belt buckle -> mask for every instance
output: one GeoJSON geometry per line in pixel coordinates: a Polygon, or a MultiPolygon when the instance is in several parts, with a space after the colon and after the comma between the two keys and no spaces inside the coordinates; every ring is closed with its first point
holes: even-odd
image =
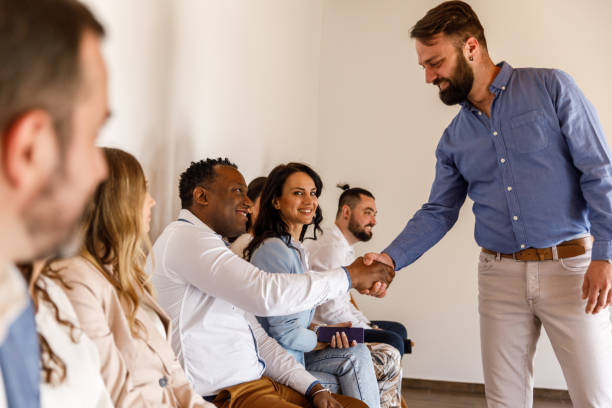
{"type": "Polygon", "coordinates": [[[526,261],[519,259],[518,259],[516,255],[519,252],[514,252],[513,254],[512,252],[512,257],[514,261],[519,262],[526,262],[526,261]]]}

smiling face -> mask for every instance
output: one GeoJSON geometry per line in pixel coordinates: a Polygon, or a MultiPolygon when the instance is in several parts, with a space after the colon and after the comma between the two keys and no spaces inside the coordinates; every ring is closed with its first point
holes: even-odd
{"type": "Polygon", "coordinates": [[[247,195],[247,186],[241,173],[232,166],[218,165],[215,168],[215,177],[210,187],[206,189],[206,218],[204,221],[218,234],[225,237],[234,237],[244,233],[246,229],[247,216],[250,211],[252,204],[247,195]]]}
{"type": "Polygon", "coordinates": [[[298,239],[303,226],[312,223],[315,216],[315,212],[318,206],[317,189],[313,180],[309,175],[303,172],[295,172],[288,177],[284,183],[281,196],[274,199],[273,202],[274,208],[280,212],[281,218],[286,224],[291,235],[297,240],[295,233],[296,231],[298,239]]]}
{"type": "Polygon", "coordinates": [[[377,212],[375,200],[371,197],[366,196],[362,194],[360,197],[360,202],[352,209],[348,225],[348,229],[355,237],[357,239],[364,242],[370,240],[372,236],[372,229],[376,224],[376,218],[377,212]]]}
{"type": "Polygon", "coordinates": [[[474,80],[474,74],[472,69],[465,58],[461,50],[457,48],[456,41],[443,34],[438,34],[426,43],[416,40],[416,49],[418,57],[418,63],[422,66],[425,71],[425,77],[426,83],[431,83],[439,87],[439,95],[442,102],[448,105],[453,105],[464,101],[468,96],[473,86],[474,80]]]}

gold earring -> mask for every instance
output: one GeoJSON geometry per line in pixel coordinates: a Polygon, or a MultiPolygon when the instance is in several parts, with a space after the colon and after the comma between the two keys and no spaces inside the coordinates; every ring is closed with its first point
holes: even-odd
{"type": "Polygon", "coordinates": [[[473,61],[473,57],[471,54],[469,57],[469,61],[473,61]]]}

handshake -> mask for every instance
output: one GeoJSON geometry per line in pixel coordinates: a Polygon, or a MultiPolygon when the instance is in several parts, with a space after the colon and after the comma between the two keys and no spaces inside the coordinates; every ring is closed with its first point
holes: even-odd
{"type": "Polygon", "coordinates": [[[387,254],[367,253],[364,257],[360,257],[354,261],[351,265],[346,267],[351,278],[352,287],[362,293],[377,297],[384,297],[386,294],[386,290],[394,278],[395,274],[395,266],[393,261],[387,254]]]}

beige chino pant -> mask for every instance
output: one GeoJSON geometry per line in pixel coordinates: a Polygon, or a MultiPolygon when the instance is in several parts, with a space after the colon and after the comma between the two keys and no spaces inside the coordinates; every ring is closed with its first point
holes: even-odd
{"type": "Polygon", "coordinates": [[[574,407],[612,408],[612,330],[609,307],[595,315],[585,315],[586,301],[580,296],[583,278],[590,261],[590,251],[577,257],[551,261],[521,262],[488,254],[481,253],[478,269],[479,275],[479,302],[481,346],[487,403],[488,408],[531,408],[533,403],[533,361],[540,330],[544,326],[563,371],[574,407]]]}

